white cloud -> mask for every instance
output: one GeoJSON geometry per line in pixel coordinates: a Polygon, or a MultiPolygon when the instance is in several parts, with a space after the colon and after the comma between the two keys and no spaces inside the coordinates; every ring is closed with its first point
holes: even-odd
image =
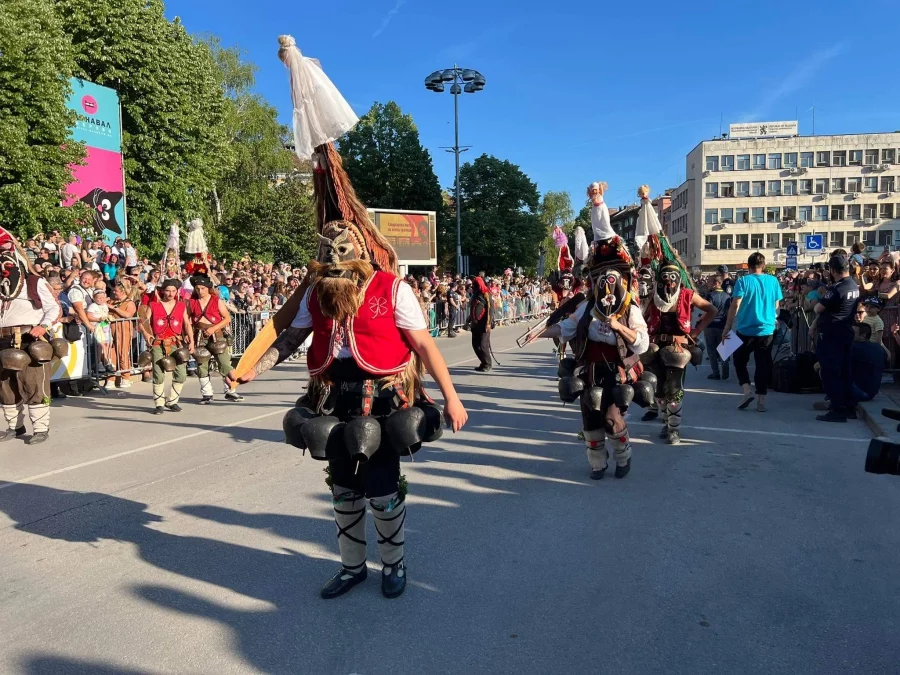
{"type": "Polygon", "coordinates": [[[396,14],[398,14],[401,8],[405,4],[405,0],[397,0],[395,6],[385,15],[379,28],[372,34],[372,39],[376,38],[385,30],[396,14]]]}

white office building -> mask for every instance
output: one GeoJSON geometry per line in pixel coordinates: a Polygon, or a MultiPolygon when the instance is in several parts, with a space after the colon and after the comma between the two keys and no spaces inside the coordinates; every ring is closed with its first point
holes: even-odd
{"type": "MultiPolygon", "coordinates": [[[[687,265],[708,271],[723,263],[732,268],[740,267],[752,251],[762,251],[770,263],[783,267],[788,242],[798,241],[801,267],[815,260],[804,250],[805,234],[823,233],[825,249],[848,248],[861,240],[874,257],[887,247],[900,249],[900,132],[892,133],[827,136],[789,136],[773,138],[726,138],[701,142],[686,156],[686,181],[672,192],[669,237],[687,265]]],[[[767,125],[755,125],[757,131],[767,132],[767,125]]],[[[796,123],[776,123],[796,127],[796,123]]]]}

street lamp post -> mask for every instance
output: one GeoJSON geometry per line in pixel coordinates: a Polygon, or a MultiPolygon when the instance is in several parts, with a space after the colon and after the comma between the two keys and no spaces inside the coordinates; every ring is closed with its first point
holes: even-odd
{"type": "Polygon", "coordinates": [[[451,68],[433,72],[425,80],[425,86],[428,90],[440,93],[445,92],[445,83],[451,83],[450,92],[454,97],[455,143],[453,147],[444,149],[455,154],[455,191],[457,230],[457,250],[456,261],[458,274],[462,274],[461,223],[461,203],[459,177],[460,153],[466,151],[468,147],[459,147],[459,95],[463,93],[473,93],[483,90],[485,83],[485,78],[480,72],[470,69],[464,69],[455,65],[451,68]]]}

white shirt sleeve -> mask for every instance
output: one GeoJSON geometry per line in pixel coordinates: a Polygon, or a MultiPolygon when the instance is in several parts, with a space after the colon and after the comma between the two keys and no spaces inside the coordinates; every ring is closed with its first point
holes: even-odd
{"type": "Polygon", "coordinates": [[[647,326],[644,318],[639,306],[632,304],[630,308],[630,328],[635,331],[637,335],[634,343],[629,346],[631,351],[636,355],[640,355],[646,352],[649,346],[649,335],[647,326]]]}
{"type": "Polygon", "coordinates": [[[411,287],[406,282],[401,281],[398,286],[394,312],[394,318],[398,328],[408,330],[425,330],[427,326],[422,309],[411,287]]]}
{"type": "Polygon", "coordinates": [[[292,322],[290,327],[297,328],[312,328],[312,318],[309,309],[309,289],[307,289],[301,301],[300,307],[296,316],[292,322]]]}
{"type": "Polygon", "coordinates": [[[59,318],[60,312],[60,306],[57,300],[54,296],[48,284],[44,279],[38,280],[37,289],[42,305],[43,315],[39,325],[52,325],[59,318]]]}
{"type": "Polygon", "coordinates": [[[579,321],[583,315],[587,305],[587,301],[581,303],[573,314],[560,321],[561,339],[568,342],[575,338],[579,321]]]}

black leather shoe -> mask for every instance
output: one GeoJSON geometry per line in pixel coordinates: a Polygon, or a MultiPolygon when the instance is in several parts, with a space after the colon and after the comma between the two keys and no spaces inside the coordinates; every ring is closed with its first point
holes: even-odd
{"type": "Polygon", "coordinates": [[[604,467],[603,469],[592,469],[590,473],[590,478],[593,480],[599,480],[603,478],[606,471],[608,467],[604,467]]]}
{"type": "Polygon", "coordinates": [[[162,415],[164,412],[164,407],[162,406],[156,406],[153,412],[154,415],[162,415]]]}
{"type": "Polygon", "coordinates": [[[616,466],[615,473],[615,477],[619,479],[623,478],[630,472],[631,462],[631,458],[629,458],[624,466],[616,466]]]}
{"type": "Polygon", "coordinates": [[[658,418],[659,413],[655,410],[648,410],[640,419],[644,422],[651,421],[658,418]]]}
{"type": "Polygon", "coordinates": [[[364,564],[360,573],[353,573],[343,568],[329,580],[329,581],[321,590],[320,594],[323,599],[334,599],[346,593],[354,587],[364,581],[367,577],[367,569],[364,564]]]}
{"type": "Polygon", "coordinates": [[[847,423],[847,416],[843,414],[838,413],[833,410],[831,410],[823,415],[819,415],[815,418],[819,421],[828,422],[843,423],[847,423]]]}
{"type": "Polygon", "coordinates": [[[663,439],[667,439],[668,437],[668,427],[664,426],[660,432],[659,437],[659,438],[663,439]]]}
{"type": "Polygon", "coordinates": [[[720,375],[715,373],[714,374],[710,374],[707,378],[709,380],[720,380],[722,379],[720,375]]]}
{"type": "Polygon", "coordinates": [[[178,403],[176,403],[171,405],[167,404],[165,405],[166,410],[173,412],[180,412],[183,410],[182,409],[178,403]]]}
{"type": "Polygon", "coordinates": [[[27,445],[32,445],[39,444],[45,442],[48,438],[49,432],[46,431],[42,432],[37,432],[32,435],[26,442],[27,445]]]}
{"type": "Polygon", "coordinates": [[[382,592],[385,597],[390,599],[398,597],[403,594],[406,584],[406,572],[405,563],[402,559],[394,565],[385,565],[382,571],[382,592]]]}
{"type": "Polygon", "coordinates": [[[0,434],[0,442],[11,440],[23,436],[26,432],[26,427],[19,427],[15,429],[8,429],[2,434],[0,434]]]}

